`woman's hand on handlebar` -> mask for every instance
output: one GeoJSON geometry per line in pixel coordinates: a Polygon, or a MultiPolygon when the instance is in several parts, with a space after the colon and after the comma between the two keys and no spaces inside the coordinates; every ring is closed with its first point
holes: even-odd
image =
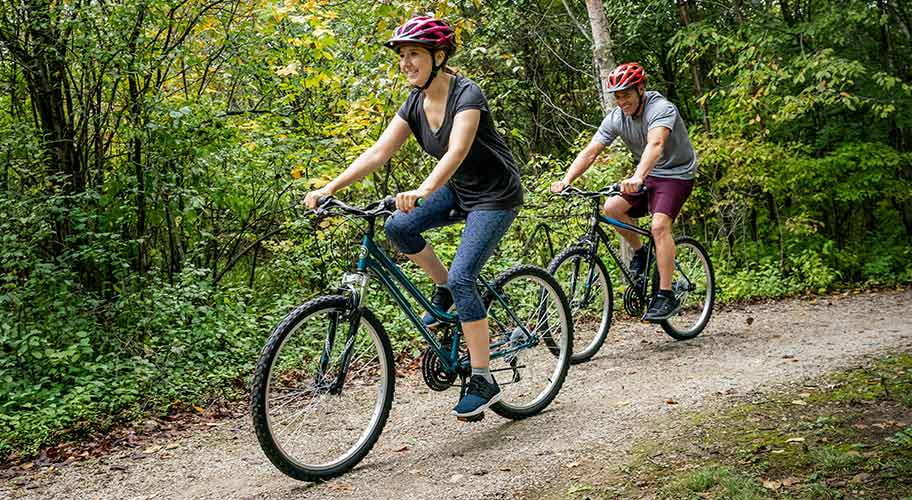
{"type": "Polygon", "coordinates": [[[398,193],[396,196],[396,208],[402,212],[407,213],[414,209],[418,205],[419,200],[427,198],[430,193],[426,193],[424,190],[419,189],[398,193]]]}
{"type": "Polygon", "coordinates": [[[335,193],[331,190],[324,187],[309,192],[306,194],[304,202],[306,206],[310,209],[315,209],[324,198],[331,196],[335,193]]]}

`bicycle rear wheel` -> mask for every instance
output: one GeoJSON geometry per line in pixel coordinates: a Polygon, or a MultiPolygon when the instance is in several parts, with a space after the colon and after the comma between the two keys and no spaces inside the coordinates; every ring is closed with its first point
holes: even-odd
{"type": "MultiPolygon", "coordinates": [[[[680,308],[674,316],[659,323],[664,331],[676,340],[685,340],[693,338],[701,333],[710,319],[715,297],[715,285],[714,272],[708,254],[699,242],[687,237],[682,237],[675,240],[676,248],[675,268],[672,278],[672,291],[681,303],[680,308]]],[[[654,278],[656,285],[658,282],[657,270],[654,278]]]]}
{"type": "Polygon", "coordinates": [[[562,286],[568,300],[571,310],[574,332],[573,354],[571,358],[571,365],[587,361],[597,353],[605,341],[612,322],[613,304],[613,294],[611,280],[603,261],[596,255],[591,254],[586,247],[571,247],[555,257],[548,266],[548,270],[562,286]]]}
{"type": "Polygon", "coordinates": [[[375,444],[386,422],[393,398],[394,384],[394,368],[389,340],[382,326],[369,310],[361,310],[355,331],[351,335],[352,313],[349,300],[341,296],[325,296],[307,302],[293,311],[276,327],[261,353],[253,379],[251,404],[255,431],[263,451],[278,469],[295,479],[317,481],[341,475],[356,465],[375,444]]]}
{"type": "Polygon", "coordinates": [[[550,404],[558,393],[567,374],[573,347],[573,326],[567,301],[557,281],[544,269],[534,266],[524,265],[507,270],[494,280],[493,286],[506,303],[507,307],[488,292],[486,300],[492,343],[503,344],[514,351],[509,355],[491,359],[491,369],[501,386],[502,398],[490,408],[501,416],[512,419],[521,419],[537,414],[550,404]]]}

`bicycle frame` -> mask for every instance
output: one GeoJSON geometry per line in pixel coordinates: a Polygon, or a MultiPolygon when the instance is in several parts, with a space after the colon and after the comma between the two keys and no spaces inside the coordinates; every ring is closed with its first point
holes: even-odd
{"type": "MultiPolygon", "coordinates": [[[[360,309],[366,287],[367,272],[373,273],[419,332],[430,347],[439,357],[448,373],[466,373],[470,369],[468,356],[459,357],[459,344],[462,334],[461,325],[458,320],[458,315],[442,311],[433,306],[414,284],[374,241],[374,219],[368,219],[368,228],[362,239],[356,270],[360,277],[360,290],[356,290],[355,312],[360,309]],[[420,306],[431,313],[436,319],[453,328],[453,335],[449,346],[441,345],[414,311],[405,294],[414,298],[420,306]]],[[[504,306],[513,321],[522,328],[523,332],[530,340],[524,344],[496,350],[490,353],[491,360],[504,357],[527,347],[537,344],[538,340],[516,316],[503,296],[483,277],[481,281],[497,302],[504,306]]],[[[504,345],[506,341],[490,345],[492,350],[504,345]]],[[[348,338],[353,338],[355,331],[351,331],[348,338]]],[[[346,345],[346,353],[351,349],[346,345]]]]}
{"type": "MultiPolygon", "coordinates": [[[[648,279],[640,281],[630,274],[627,268],[623,263],[615,247],[611,244],[608,234],[601,228],[600,223],[606,224],[634,232],[648,239],[647,252],[647,263],[654,252],[655,246],[651,232],[641,228],[601,214],[598,199],[593,202],[593,213],[590,219],[590,226],[588,232],[579,240],[580,244],[587,245],[593,254],[597,253],[599,241],[602,242],[617,265],[627,283],[635,288],[642,298],[646,298],[646,287],[648,279]]],[[[587,279],[587,290],[593,278],[594,269],[590,269],[587,279]]]]}
{"type": "MultiPolygon", "coordinates": [[[[650,231],[638,227],[601,214],[599,197],[590,198],[593,206],[589,230],[577,243],[584,245],[593,256],[597,254],[599,241],[603,242],[621,272],[624,279],[633,289],[640,299],[644,300],[650,295],[647,291],[650,278],[648,272],[640,281],[631,275],[618,254],[616,248],[612,245],[606,232],[600,227],[600,223],[631,231],[648,239],[647,252],[647,262],[649,262],[655,251],[655,241],[650,231]]],[[[583,300],[587,301],[590,288],[594,279],[595,269],[590,267],[586,280],[583,300]]],[[[676,259],[674,265],[677,270],[681,272],[689,287],[694,286],[689,278],[683,271],[676,259]]],[[[571,282],[571,290],[575,289],[577,283],[571,282]]]]}

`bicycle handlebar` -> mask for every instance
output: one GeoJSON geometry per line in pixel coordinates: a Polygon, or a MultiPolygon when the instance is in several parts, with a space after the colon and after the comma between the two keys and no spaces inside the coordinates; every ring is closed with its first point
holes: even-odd
{"type": "Polygon", "coordinates": [[[350,205],[332,196],[327,196],[319,199],[316,208],[305,211],[302,215],[305,217],[312,215],[326,215],[331,209],[339,209],[340,212],[362,217],[373,217],[381,215],[391,215],[395,209],[395,198],[391,197],[387,197],[369,204],[364,207],[358,207],[350,205]]]}
{"type": "Polygon", "coordinates": [[[607,187],[598,191],[585,191],[572,186],[567,186],[560,192],[554,194],[565,197],[574,196],[588,198],[598,198],[604,196],[612,196],[620,194],[620,184],[612,184],[607,187]]]}
{"type": "MultiPolygon", "coordinates": [[[[319,199],[316,208],[304,212],[303,216],[316,215],[324,215],[330,210],[335,208],[344,213],[361,217],[374,217],[382,215],[392,215],[396,209],[396,201],[395,197],[389,196],[369,204],[364,207],[358,207],[350,205],[332,196],[327,196],[319,199]]],[[[425,202],[424,198],[418,198],[416,205],[421,206],[425,202]]]]}
{"type": "MultiPolygon", "coordinates": [[[[599,198],[603,196],[616,196],[621,194],[620,183],[614,183],[599,191],[585,191],[572,186],[566,186],[560,193],[554,193],[555,195],[565,197],[574,196],[586,198],[599,198]]],[[[646,188],[645,185],[641,185],[639,192],[645,192],[646,188]]]]}

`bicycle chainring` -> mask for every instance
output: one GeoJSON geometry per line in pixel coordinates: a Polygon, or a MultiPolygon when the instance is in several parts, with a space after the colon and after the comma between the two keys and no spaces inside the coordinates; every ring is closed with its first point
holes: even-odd
{"type": "Polygon", "coordinates": [[[421,363],[422,369],[422,374],[425,382],[428,387],[435,391],[444,391],[452,387],[457,377],[456,373],[451,373],[447,372],[438,354],[429,347],[424,350],[421,363]]]}
{"type": "Polygon", "coordinates": [[[634,287],[630,286],[625,291],[623,297],[625,311],[631,316],[638,317],[643,315],[645,311],[645,301],[641,299],[641,298],[634,287]]]}

